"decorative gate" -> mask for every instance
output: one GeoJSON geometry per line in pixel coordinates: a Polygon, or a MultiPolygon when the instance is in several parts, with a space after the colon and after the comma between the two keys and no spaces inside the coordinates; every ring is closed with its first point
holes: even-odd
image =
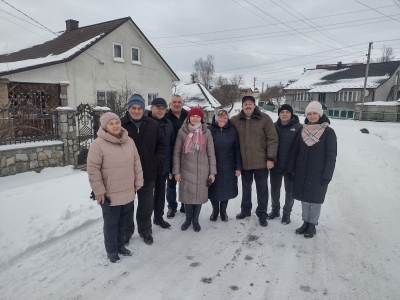
{"type": "Polygon", "coordinates": [[[57,91],[58,87],[54,85],[41,85],[18,83],[9,83],[9,95],[8,102],[4,107],[0,108],[0,145],[31,142],[34,141],[53,140],[58,138],[57,117],[55,110],[59,103],[59,99],[57,91]],[[50,90],[44,90],[45,87],[50,90]]]}
{"type": "Polygon", "coordinates": [[[98,128],[99,121],[93,111],[89,104],[80,104],[77,108],[76,114],[77,118],[77,131],[78,151],[78,166],[85,165],[87,161],[87,157],[90,145],[97,136],[96,135],[98,128]]]}

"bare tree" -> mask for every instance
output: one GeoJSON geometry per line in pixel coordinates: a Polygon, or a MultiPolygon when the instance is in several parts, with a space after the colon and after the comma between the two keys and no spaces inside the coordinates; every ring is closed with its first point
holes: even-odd
{"type": "Polygon", "coordinates": [[[381,56],[375,60],[377,61],[375,62],[387,62],[392,61],[395,59],[395,55],[393,51],[393,48],[389,46],[383,45],[381,48],[381,56]]]}
{"type": "Polygon", "coordinates": [[[214,58],[212,55],[208,55],[206,61],[201,58],[200,58],[195,61],[194,68],[194,72],[197,76],[197,78],[202,85],[203,85],[209,90],[211,85],[213,81],[215,71],[214,62],[214,58]]]}
{"type": "Polygon", "coordinates": [[[243,75],[235,75],[229,78],[221,76],[217,77],[215,83],[215,87],[211,92],[214,97],[220,102],[223,107],[230,106],[229,112],[232,110],[235,102],[240,99],[240,86],[243,82],[243,75]]]}
{"type": "Polygon", "coordinates": [[[260,94],[260,100],[264,101],[268,104],[271,105],[272,103],[272,99],[275,99],[276,101],[278,106],[280,106],[283,94],[282,87],[284,87],[280,84],[276,84],[278,85],[272,86],[267,88],[264,93],[260,94]]]}

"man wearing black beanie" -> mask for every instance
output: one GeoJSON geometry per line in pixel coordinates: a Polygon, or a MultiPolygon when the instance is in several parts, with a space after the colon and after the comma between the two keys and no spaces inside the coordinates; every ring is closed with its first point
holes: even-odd
{"type": "Polygon", "coordinates": [[[279,119],[274,123],[279,139],[277,158],[277,162],[270,171],[271,195],[272,210],[266,218],[270,220],[280,216],[280,193],[282,182],[282,178],[284,179],[285,191],[285,204],[283,208],[283,214],[281,223],[285,225],[290,223],[290,216],[293,205],[292,184],[293,175],[286,172],[291,152],[294,145],[294,142],[298,134],[300,134],[302,126],[299,122],[298,116],[293,114],[293,108],[288,104],[283,104],[278,110],[279,119]]]}

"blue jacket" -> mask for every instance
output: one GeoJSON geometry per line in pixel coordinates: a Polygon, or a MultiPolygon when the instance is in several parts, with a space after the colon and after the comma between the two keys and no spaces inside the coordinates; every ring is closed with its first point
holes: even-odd
{"type": "Polygon", "coordinates": [[[208,196],[211,201],[225,201],[234,198],[238,195],[238,187],[237,178],[234,171],[238,170],[242,171],[242,165],[238,135],[236,129],[231,124],[229,120],[225,126],[221,129],[215,122],[215,118],[214,116],[212,123],[208,128],[211,132],[213,138],[215,150],[217,166],[217,172],[214,183],[209,187],[208,196]]]}

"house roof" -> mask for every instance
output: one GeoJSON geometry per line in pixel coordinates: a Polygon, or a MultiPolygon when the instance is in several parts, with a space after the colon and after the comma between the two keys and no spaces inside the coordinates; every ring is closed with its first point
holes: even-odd
{"type": "Polygon", "coordinates": [[[179,93],[187,106],[192,107],[196,107],[198,106],[204,109],[208,107],[215,108],[221,107],[221,105],[209,92],[204,86],[198,83],[194,83],[190,84],[180,84],[178,87],[179,93]]]}
{"type": "MultiPolygon", "coordinates": [[[[339,68],[309,69],[301,76],[299,80],[291,84],[284,88],[285,91],[292,90],[308,90],[308,92],[324,93],[329,92],[336,92],[345,89],[363,89],[366,66],[367,65],[364,64],[360,65],[356,65],[339,68]]],[[[373,89],[378,87],[392,76],[400,66],[400,61],[390,61],[392,62],[376,63],[370,63],[367,84],[367,88],[371,88],[373,89]]]]}
{"type": "Polygon", "coordinates": [[[249,91],[250,90],[253,92],[251,88],[242,88],[241,87],[240,92],[244,92],[245,93],[249,91]]]}
{"type": "Polygon", "coordinates": [[[179,78],[139,28],[129,16],[124,18],[118,19],[96,24],[77,28],[68,32],[64,32],[54,39],[41,44],[20,50],[16,52],[0,55],[0,75],[6,75],[66,62],[70,61],[85,51],[126,22],[131,21],[135,27],[148,43],[178,81],[179,78]]]}

